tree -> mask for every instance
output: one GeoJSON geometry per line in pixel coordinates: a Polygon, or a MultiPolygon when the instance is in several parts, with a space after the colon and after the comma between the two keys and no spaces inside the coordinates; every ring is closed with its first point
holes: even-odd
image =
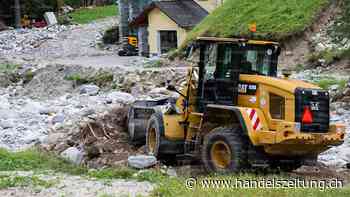
{"type": "Polygon", "coordinates": [[[16,28],[20,28],[21,26],[21,11],[20,0],[14,0],[14,6],[15,22],[15,26],[16,28]]]}

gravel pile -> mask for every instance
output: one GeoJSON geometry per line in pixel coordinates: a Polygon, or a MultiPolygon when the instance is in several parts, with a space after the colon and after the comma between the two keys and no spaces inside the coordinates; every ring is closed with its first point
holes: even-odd
{"type": "MultiPolygon", "coordinates": [[[[98,113],[104,112],[107,109],[112,105],[122,103],[123,99],[126,102],[132,102],[127,99],[134,99],[131,95],[128,97],[123,97],[121,96],[112,98],[109,94],[103,94],[92,96],[85,94],[67,94],[53,99],[41,101],[32,99],[24,96],[14,96],[10,93],[14,91],[10,86],[9,88],[0,90],[0,147],[12,150],[16,150],[26,148],[45,140],[51,129],[55,129],[63,127],[74,129],[77,123],[81,118],[88,117],[93,117],[98,113]],[[117,99],[119,103],[115,103],[117,99]]],[[[56,139],[52,138],[51,140],[55,141],[56,139]]]]}
{"type": "Polygon", "coordinates": [[[57,37],[61,32],[69,30],[72,27],[60,25],[57,25],[44,28],[22,29],[4,31],[0,32],[0,54],[4,55],[9,54],[16,54],[27,53],[37,48],[42,44],[48,40],[52,40],[57,39],[57,37]]]}
{"type": "Polygon", "coordinates": [[[349,103],[333,103],[331,106],[331,121],[332,123],[336,123],[345,124],[347,128],[345,137],[345,141],[342,145],[335,147],[334,147],[320,155],[319,157],[319,161],[329,166],[335,167],[337,168],[346,167],[347,164],[350,164],[350,107],[349,103]]]}

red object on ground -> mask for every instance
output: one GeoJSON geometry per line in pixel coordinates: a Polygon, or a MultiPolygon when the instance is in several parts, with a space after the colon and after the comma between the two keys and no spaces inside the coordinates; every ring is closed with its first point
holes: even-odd
{"type": "Polygon", "coordinates": [[[38,21],[34,23],[33,24],[34,27],[38,28],[42,28],[47,26],[47,24],[43,19],[42,21],[38,21]]]}

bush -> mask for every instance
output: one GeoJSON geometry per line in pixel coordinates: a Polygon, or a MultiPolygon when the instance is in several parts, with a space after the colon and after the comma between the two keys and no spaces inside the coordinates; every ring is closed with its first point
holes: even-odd
{"type": "Polygon", "coordinates": [[[323,59],[324,60],[326,65],[332,64],[333,63],[343,58],[347,52],[348,51],[342,50],[324,50],[326,51],[315,52],[311,54],[307,57],[308,61],[308,62],[313,63],[317,62],[321,59],[323,59]]]}
{"type": "Polygon", "coordinates": [[[332,86],[334,85],[338,85],[340,90],[343,90],[346,86],[347,80],[342,79],[338,80],[340,79],[330,78],[325,78],[327,79],[323,79],[316,82],[320,87],[327,90],[328,89],[332,86]]]}

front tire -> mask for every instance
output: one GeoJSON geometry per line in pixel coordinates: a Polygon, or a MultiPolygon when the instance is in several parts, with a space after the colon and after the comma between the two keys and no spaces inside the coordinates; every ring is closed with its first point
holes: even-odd
{"type": "Polygon", "coordinates": [[[202,148],[202,153],[201,155],[203,164],[208,172],[224,173],[228,173],[232,172],[236,173],[241,171],[245,168],[247,164],[246,144],[246,138],[242,135],[242,131],[238,128],[218,128],[205,136],[204,141],[202,148]]]}
{"type": "Polygon", "coordinates": [[[156,113],[154,114],[153,114],[149,120],[146,132],[146,153],[150,155],[153,155],[158,158],[161,156],[160,154],[161,134],[165,132],[164,131],[163,119],[161,115],[162,114],[156,113]]]}

